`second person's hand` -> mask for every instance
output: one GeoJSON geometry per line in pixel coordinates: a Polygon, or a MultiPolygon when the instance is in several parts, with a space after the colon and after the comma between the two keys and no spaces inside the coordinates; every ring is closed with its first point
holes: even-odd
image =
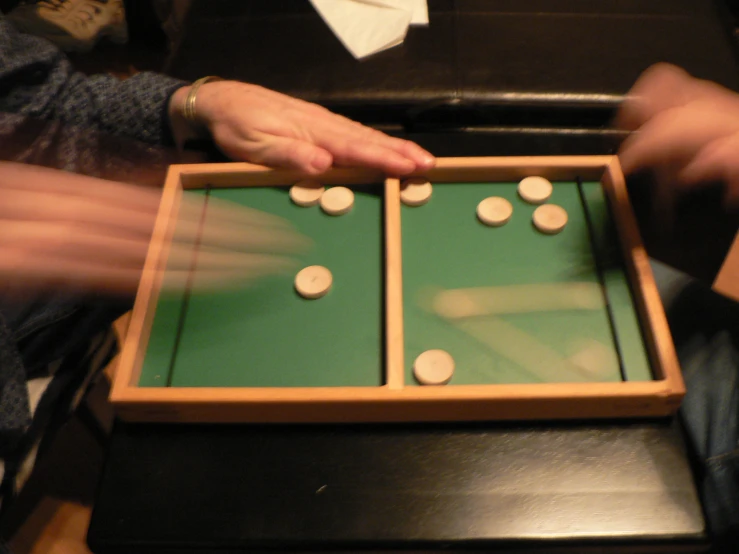
{"type": "Polygon", "coordinates": [[[632,133],[621,146],[618,156],[627,175],[643,170],[651,170],[658,180],[658,184],[668,189],[688,189],[721,181],[725,187],[726,199],[733,205],[739,201],[739,95],[715,83],[695,78],[679,68],[668,64],[658,64],[645,71],[632,88],[618,115],[617,126],[632,133]]]}

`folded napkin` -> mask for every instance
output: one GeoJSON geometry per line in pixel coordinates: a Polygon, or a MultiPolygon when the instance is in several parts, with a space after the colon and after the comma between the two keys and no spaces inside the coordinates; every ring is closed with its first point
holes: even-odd
{"type": "Polygon", "coordinates": [[[410,24],[428,24],[428,12],[426,0],[310,0],[314,7],[337,37],[355,58],[360,59],[392,47],[402,43],[405,38],[410,24]]]}
{"type": "Polygon", "coordinates": [[[427,0],[376,0],[376,2],[387,6],[405,10],[411,9],[411,25],[426,25],[429,23],[428,14],[427,0]]]}

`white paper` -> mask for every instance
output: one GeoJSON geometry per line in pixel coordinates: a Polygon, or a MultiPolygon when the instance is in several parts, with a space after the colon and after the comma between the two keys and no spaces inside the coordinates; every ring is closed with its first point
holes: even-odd
{"type": "MultiPolygon", "coordinates": [[[[402,43],[408,30],[412,14],[410,10],[402,9],[384,4],[385,0],[310,0],[314,7],[334,33],[355,58],[360,59],[402,43]]],[[[398,0],[413,3],[416,0],[398,0]]]]}
{"type": "Polygon", "coordinates": [[[412,14],[411,23],[413,25],[429,25],[429,18],[428,11],[427,0],[415,0],[415,6],[412,14]]]}
{"type": "Polygon", "coordinates": [[[411,16],[410,25],[428,25],[429,21],[428,12],[427,0],[373,0],[387,6],[405,10],[411,12],[411,16]]]}

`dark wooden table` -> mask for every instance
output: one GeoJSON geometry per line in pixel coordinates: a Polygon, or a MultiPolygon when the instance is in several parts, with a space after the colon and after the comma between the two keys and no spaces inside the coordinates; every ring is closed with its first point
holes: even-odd
{"type": "Polygon", "coordinates": [[[499,123],[523,109],[537,124],[587,117],[589,109],[616,106],[641,72],[656,62],[670,62],[699,77],[739,90],[732,22],[723,8],[725,0],[532,0],[428,0],[430,26],[410,28],[402,45],[358,61],[346,50],[307,1],[283,0],[193,0],[181,41],[170,57],[166,71],[178,77],[193,80],[208,74],[248,81],[316,102],[361,120],[412,123],[429,120],[431,111],[448,107],[464,113],[467,121],[499,123]]]}
{"type": "Polygon", "coordinates": [[[656,422],[452,426],[394,427],[298,427],[117,425],[89,534],[89,544],[96,554],[131,552],[254,552],[262,549],[286,552],[333,549],[345,551],[514,551],[576,552],[605,551],[632,552],[700,552],[705,545],[701,512],[676,423],[656,422]]]}
{"type": "MultiPolygon", "coordinates": [[[[194,553],[276,551],[421,551],[672,552],[704,550],[707,542],[704,522],[678,419],[651,421],[399,426],[233,426],[116,424],[89,532],[89,544],[96,554],[194,553]]],[[[639,72],[657,59],[675,62],[700,75],[737,88],[735,52],[717,18],[714,3],[695,0],[608,1],[599,4],[605,13],[592,14],[592,3],[569,0],[554,11],[546,1],[524,3],[503,0],[430,0],[439,34],[430,42],[427,31],[414,29],[403,48],[390,50],[368,63],[356,64],[311,13],[287,0],[264,2],[196,2],[196,20],[169,64],[172,74],[192,78],[211,73],[253,81],[314,100],[399,134],[407,132],[437,155],[591,154],[612,153],[621,138],[607,128],[609,116],[639,72]],[[266,44],[274,45],[272,58],[255,54],[266,44]],[[275,24],[270,13],[284,9],[285,21],[275,24]],[[296,33],[279,34],[287,23],[296,33]]],[[[649,198],[640,199],[642,230],[655,255],[710,273],[724,246],[713,232],[716,211],[706,210],[706,226],[693,219],[686,235],[665,238],[651,216],[649,198]],[[685,260],[683,245],[696,245],[707,235],[719,249],[685,260]]],[[[153,183],[172,159],[145,149],[116,150],[104,141],[82,147],[102,176],[153,183]]],[[[46,166],[62,162],[44,158],[46,166]]],[[[31,163],[35,156],[19,151],[31,163]]]]}
{"type": "MultiPolygon", "coordinates": [[[[397,426],[294,426],[116,424],[89,532],[89,543],[95,554],[252,552],[263,550],[290,552],[332,549],[343,551],[443,551],[648,552],[702,551],[707,543],[702,514],[678,420],[646,421],[397,426]]],[[[595,130],[581,133],[489,132],[429,133],[413,137],[439,155],[484,154],[600,153],[613,151],[618,137],[595,130]]]]}

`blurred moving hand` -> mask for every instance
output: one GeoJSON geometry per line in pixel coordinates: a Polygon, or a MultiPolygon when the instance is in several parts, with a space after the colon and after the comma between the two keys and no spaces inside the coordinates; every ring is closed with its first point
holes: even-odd
{"type": "MultiPolygon", "coordinates": [[[[412,142],[392,137],[329,111],[322,107],[262,87],[235,81],[219,81],[204,83],[197,92],[196,109],[198,121],[207,128],[217,145],[229,158],[276,167],[297,169],[308,174],[319,174],[334,166],[358,166],[374,168],[395,175],[402,175],[431,168],[435,163],[434,156],[412,142]]],[[[170,117],[175,135],[186,136],[188,127],[181,112],[190,87],[183,87],[173,94],[169,109],[170,117]]]]}
{"type": "MultiPolygon", "coordinates": [[[[161,197],[161,190],[102,180],[29,165],[0,162],[0,282],[16,287],[88,290],[127,294],[135,293],[140,280],[161,197]]],[[[182,199],[177,225],[168,259],[165,288],[180,288],[188,284],[188,276],[197,254],[196,288],[210,288],[244,284],[262,276],[286,271],[292,267],[291,256],[307,246],[307,241],[295,232],[287,222],[273,216],[211,199],[207,199],[207,217],[203,216],[205,196],[185,194],[182,199]]]]}
{"type": "Polygon", "coordinates": [[[658,64],[645,71],[632,88],[618,115],[617,124],[622,130],[635,131],[624,142],[618,154],[624,171],[627,175],[645,169],[651,169],[661,185],[677,188],[687,189],[701,184],[721,182],[725,184],[728,204],[739,204],[739,95],[715,83],[694,78],[678,67],[667,64],[658,64]]]}

